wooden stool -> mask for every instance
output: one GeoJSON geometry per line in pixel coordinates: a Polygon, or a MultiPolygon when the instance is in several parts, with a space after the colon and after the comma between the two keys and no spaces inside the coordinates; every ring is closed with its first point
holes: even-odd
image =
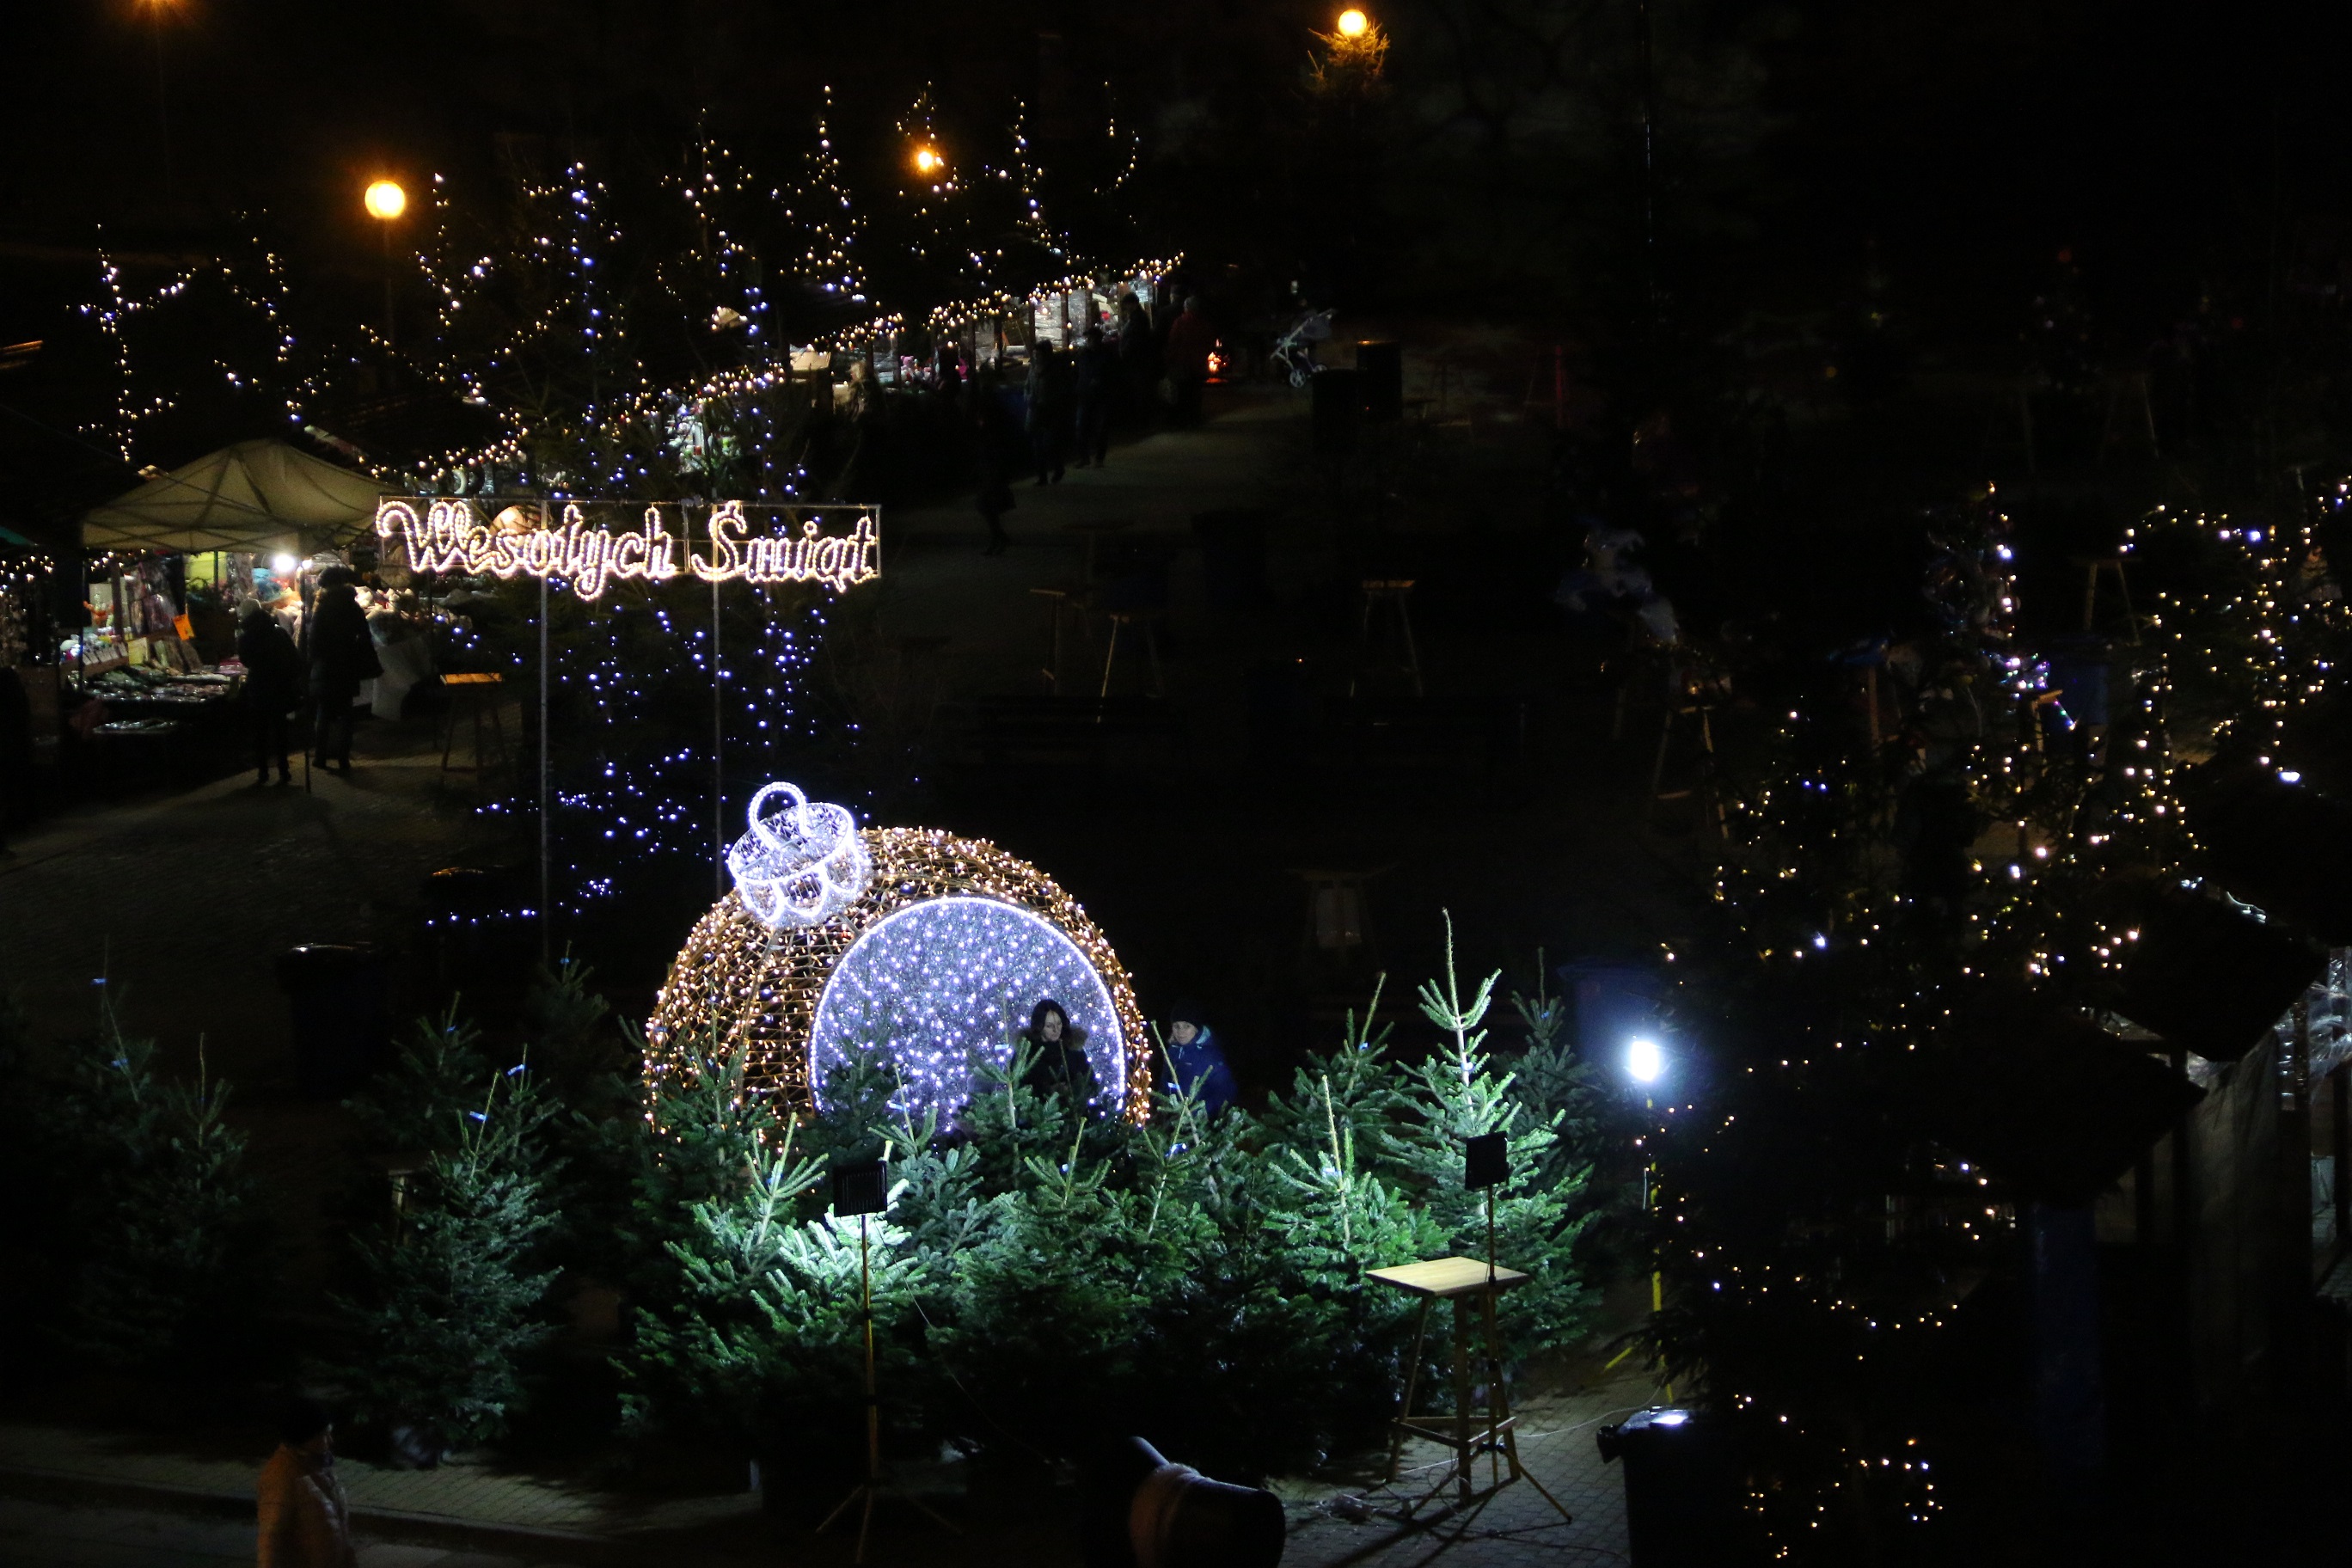
{"type": "Polygon", "coordinates": [[[1372,667],[1369,662],[1373,636],[1374,612],[1382,605],[1391,608],[1401,637],[1402,660],[1377,668],[1401,671],[1408,678],[1416,700],[1423,696],[1423,677],[1410,618],[1409,599],[1416,582],[1412,579],[1368,579],[1362,581],[1357,673],[1351,676],[1349,697],[1354,698],[1360,677],[1372,667]]]}
{"type": "Polygon", "coordinates": [[[2113,555],[2075,557],[2074,563],[2085,571],[2083,631],[2088,633],[2095,630],[2099,584],[2102,574],[2112,574],[2116,592],[2121,597],[2129,630],[2129,640],[2135,647],[2140,643],[2139,628],[2129,594],[2123,555],[2117,553],[2113,555]]]}
{"type": "Polygon", "coordinates": [[[1048,662],[1041,672],[1052,695],[1061,696],[1066,626],[1075,621],[1081,640],[1087,638],[1087,615],[1092,596],[1084,589],[1039,587],[1029,590],[1032,595],[1046,602],[1052,617],[1048,662]]]}
{"type": "Polygon", "coordinates": [[[474,773],[478,780],[509,764],[509,755],[499,713],[499,700],[503,676],[496,673],[463,673],[440,675],[439,681],[453,698],[444,726],[444,749],[439,771],[474,773]],[[473,760],[471,764],[455,764],[450,761],[461,716],[471,721],[473,760]],[[486,706],[493,743],[487,752],[483,741],[483,719],[486,706]]]}
{"type": "Polygon", "coordinates": [[[1156,625],[1165,613],[1155,608],[1108,612],[1109,633],[1108,645],[1098,700],[1107,701],[1122,629],[1133,628],[1140,632],[1149,658],[1152,695],[1164,700],[1165,689],[1156,636],[1156,625]]]}
{"type": "MultiPolygon", "coordinates": [[[[1528,1281],[1527,1274],[1475,1258],[1457,1257],[1366,1271],[1365,1279],[1421,1298],[1422,1305],[1402,1411],[1393,1421],[1388,1479],[1395,1481],[1405,1439],[1417,1436],[1438,1443],[1452,1452],[1458,1502],[1468,1503],[1475,1493],[1473,1472],[1477,1455],[1487,1454],[1493,1466],[1508,1465],[1508,1480],[1492,1473],[1488,1492],[1523,1479],[1568,1519],[1568,1511],[1523,1468],[1516,1447],[1516,1418],[1508,1409],[1495,1306],[1502,1291],[1528,1281]],[[1417,1414],[1412,1408],[1431,1310],[1440,1300],[1452,1301],[1454,1317],[1453,1352],[1454,1409],[1449,1413],[1417,1414]],[[1488,1391],[1483,1410],[1473,1410],[1473,1345],[1480,1336],[1488,1391]]],[[[1444,1489],[1444,1479],[1408,1508],[1408,1513],[1444,1489]]]]}
{"type": "Polygon", "coordinates": [[[1681,696],[1670,702],[1664,720],[1651,780],[1648,816],[1654,822],[1656,805],[1664,802],[1701,796],[1702,809],[1711,816],[1719,836],[1728,837],[1723,805],[1716,787],[1711,718],[1714,704],[1681,696]],[[1672,742],[1678,721],[1695,726],[1700,749],[1697,781],[1693,787],[1668,791],[1663,788],[1664,772],[1672,742]]]}

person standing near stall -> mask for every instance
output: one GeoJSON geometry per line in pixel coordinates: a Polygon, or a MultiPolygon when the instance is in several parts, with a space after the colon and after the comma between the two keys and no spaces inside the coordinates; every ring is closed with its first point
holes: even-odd
{"type": "Polygon", "coordinates": [[[301,658],[291,637],[260,603],[247,603],[236,641],[236,654],[246,671],[241,694],[247,708],[258,787],[268,783],[271,757],[276,757],[280,784],[290,784],[290,715],[300,700],[303,671],[301,658]]]}
{"type": "Polygon", "coordinates": [[[1026,379],[1026,424],[1032,443],[1036,486],[1062,481],[1071,418],[1069,366],[1064,355],[1050,343],[1036,343],[1026,379]]]}
{"type": "Polygon", "coordinates": [[[1107,455],[1107,440],[1111,405],[1118,377],[1116,353],[1106,344],[1100,326],[1090,325],[1085,330],[1083,344],[1076,354],[1076,468],[1103,467],[1107,455]]]}
{"type": "Polygon", "coordinates": [[[316,707],[313,753],[320,767],[340,763],[339,769],[347,778],[352,771],[352,708],[362,683],[382,673],[365,616],[358,604],[352,572],[338,565],[320,574],[319,594],[310,619],[310,689],[316,707]]]}

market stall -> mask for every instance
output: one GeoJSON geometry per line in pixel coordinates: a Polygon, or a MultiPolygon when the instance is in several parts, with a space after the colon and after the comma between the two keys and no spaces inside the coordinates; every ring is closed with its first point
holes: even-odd
{"type": "MultiPolygon", "coordinates": [[[[195,767],[240,729],[235,700],[242,671],[235,654],[237,620],[249,604],[260,603],[299,640],[320,573],[331,565],[372,565],[352,545],[368,543],[379,483],[276,440],[255,440],[226,447],[171,472],[152,472],[142,486],[85,514],[82,525],[86,625],[60,637],[59,654],[70,693],[79,703],[73,729],[94,748],[100,773],[176,773],[195,767]]],[[[362,606],[392,616],[389,594],[363,589],[362,606]]]]}

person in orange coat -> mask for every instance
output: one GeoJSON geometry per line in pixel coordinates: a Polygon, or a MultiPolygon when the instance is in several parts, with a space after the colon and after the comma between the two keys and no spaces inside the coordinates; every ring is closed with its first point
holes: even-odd
{"type": "Polygon", "coordinates": [[[299,1398],[289,1402],[280,1426],[280,1444],[263,1468],[257,1487],[258,1514],[258,1568],[357,1568],[349,1529],[349,1504],[334,1467],[331,1420],[326,1408],[316,1400],[299,1398]]]}

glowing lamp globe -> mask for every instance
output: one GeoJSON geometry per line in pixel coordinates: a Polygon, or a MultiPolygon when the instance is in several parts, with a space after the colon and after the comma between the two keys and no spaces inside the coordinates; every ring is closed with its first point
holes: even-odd
{"type": "Polygon", "coordinates": [[[1654,1084],[1663,1075],[1664,1068],[1664,1052],[1656,1042],[1646,1038],[1636,1038],[1628,1043],[1626,1059],[1627,1074],[1637,1082],[1646,1085],[1654,1084]]]}
{"type": "Polygon", "coordinates": [[[934,148],[927,145],[919,148],[913,155],[914,166],[919,173],[928,176],[936,173],[944,167],[944,160],[934,148]]]}
{"type": "Polygon", "coordinates": [[[388,180],[379,180],[367,186],[363,199],[366,209],[371,216],[380,220],[389,221],[400,217],[405,209],[406,200],[404,190],[397,183],[388,180]]]}
{"type": "Polygon", "coordinates": [[[1370,28],[1370,21],[1366,13],[1360,9],[1349,8],[1341,12],[1337,20],[1337,30],[1344,38],[1356,39],[1364,37],[1370,28]]]}
{"type": "Polygon", "coordinates": [[[791,786],[771,786],[755,800],[754,830],[735,847],[746,858],[735,889],[699,921],[671,966],[646,1033],[647,1074],[680,1082],[740,1068],[743,1092],[791,1113],[822,1107],[835,1072],[856,1059],[887,1066],[898,1081],[893,1104],[917,1120],[936,1110],[944,1127],[971,1097],[977,1069],[1005,1065],[1037,1002],[1052,998],[1078,1032],[1097,1086],[1097,1113],[1142,1121],[1150,1108],[1150,1041],[1129,981],[1108,942],[1071,897],[1041,870],[988,843],[923,828],[848,828],[841,837],[801,815],[840,809],[811,805],[791,786]],[[863,877],[843,875],[862,857],[863,877]]]}

